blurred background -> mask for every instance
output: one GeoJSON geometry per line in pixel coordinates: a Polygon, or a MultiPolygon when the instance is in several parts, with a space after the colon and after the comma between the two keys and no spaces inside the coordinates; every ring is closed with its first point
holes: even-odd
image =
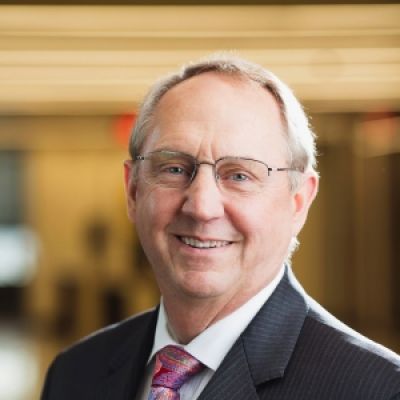
{"type": "Polygon", "coordinates": [[[292,87],[310,115],[318,138],[321,191],[300,239],[302,244],[293,261],[295,271],[307,290],[329,310],[356,329],[399,352],[400,344],[400,4],[335,4],[325,1],[281,2],[251,1],[245,6],[233,1],[205,2],[161,1],[148,5],[125,2],[89,1],[84,5],[71,1],[45,5],[33,0],[0,5],[0,400],[38,400],[46,369],[57,352],[88,333],[156,304],[159,297],[148,264],[126,215],[123,186],[122,161],[127,158],[127,141],[141,98],[154,80],[188,61],[222,49],[230,49],[272,70],[292,87]]]}

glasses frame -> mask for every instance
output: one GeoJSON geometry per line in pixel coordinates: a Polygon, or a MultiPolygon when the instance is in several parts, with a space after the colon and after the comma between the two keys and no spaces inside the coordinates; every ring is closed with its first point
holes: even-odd
{"type": "Polygon", "coordinates": [[[299,168],[295,167],[271,167],[263,161],[247,157],[235,156],[225,156],[218,159],[214,162],[206,161],[200,161],[195,157],[187,153],[178,151],[168,150],[157,150],[155,151],[149,152],[141,155],[137,155],[134,157],[134,161],[143,161],[147,160],[149,156],[153,154],[162,153],[168,153],[176,155],[181,155],[187,157],[193,161],[193,166],[194,166],[192,174],[185,188],[189,187],[195,178],[197,174],[198,170],[201,165],[208,165],[212,167],[215,180],[218,186],[219,178],[217,172],[217,164],[221,161],[227,159],[239,160],[252,161],[259,163],[265,166],[267,170],[267,175],[271,177],[271,172],[295,171],[301,173],[305,172],[299,168]]]}

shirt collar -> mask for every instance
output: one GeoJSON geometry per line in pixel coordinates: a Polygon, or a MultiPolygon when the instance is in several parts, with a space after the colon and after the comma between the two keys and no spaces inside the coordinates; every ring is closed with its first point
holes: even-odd
{"type": "Polygon", "coordinates": [[[283,265],[279,272],[271,282],[243,305],[224,318],[211,325],[186,345],[180,345],[176,340],[168,327],[168,321],[162,298],[157,323],[153,348],[149,359],[149,363],[156,353],[164,347],[168,345],[176,345],[183,348],[209,368],[216,371],[222,361],[238,338],[273,292],[284,275],[284,268],[283,265]]]}

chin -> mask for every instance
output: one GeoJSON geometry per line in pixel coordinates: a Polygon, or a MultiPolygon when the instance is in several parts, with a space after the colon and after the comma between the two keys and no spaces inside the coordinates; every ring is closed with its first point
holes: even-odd
{"type": "Polygon", "coordinates": [[[182,281],[178,284],[182,293],[183,293],[187,296],[200,299],[206,299],[215,298],[221,296],[225,291],[225,285],[221,285],[221,277],[218,279],[212,279],[209,277],[204,277],[204,274],[201,274],[203,276],[198,276],[199,274],[191,274],[191,276],[187,277],[182,281]]]}

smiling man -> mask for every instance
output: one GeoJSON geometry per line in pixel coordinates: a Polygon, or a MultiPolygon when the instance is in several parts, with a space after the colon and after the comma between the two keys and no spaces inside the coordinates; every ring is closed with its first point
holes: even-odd
{"type": "Polygon", "coordinates": [[[294,277],[288,262],[318,187],[318,176],[315,170],[315,148],[313,135],[300,105],[286,85],[262,67],[232,56],[222,56],[193,64],[159,82],[151,89],[142,106],[130,143],[131,160],[125,162],[125,178],[129,219],[135,224],[139,238],[153,268],[162,296],[159,307],[95,334],[60,355],[50,367],[42,399],[138,399],[187,399],[352,400],[400,400],[400,358],[392,352],[364,338],[338,321],[307,296],[294,277]]]}

